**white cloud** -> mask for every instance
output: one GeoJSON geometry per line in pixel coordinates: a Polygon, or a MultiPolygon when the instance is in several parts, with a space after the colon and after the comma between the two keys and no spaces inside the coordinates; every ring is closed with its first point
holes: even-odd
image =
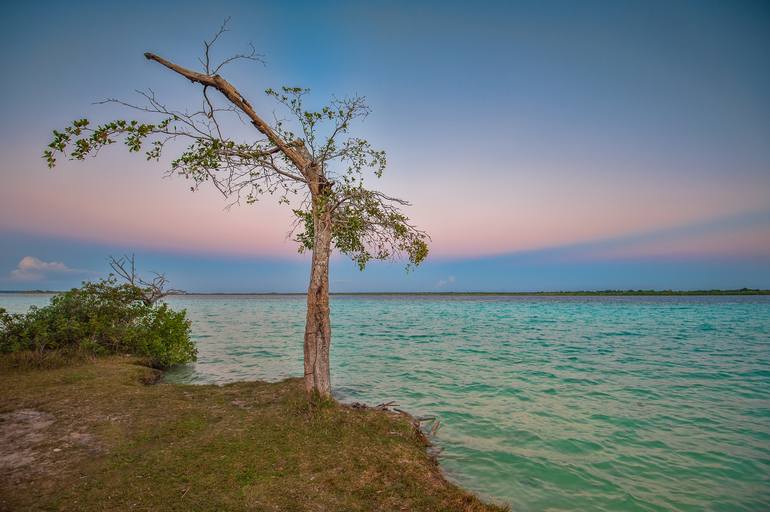
{"type": "Polygon", "coordinates": [[[455,283],[455,277],[451,275],[446,278],[447,279],[442,279],[438,281],[436,285],[438,289],[439,288],[442,288],[448,285],[455,283]]]}
{"type": "Polygon", "coordinates": [[[78,270],[67,267],[64,263],[58,262],[45,262],[33,256],[25,256],[19,262],[16,269],[10,272],[11,279],[22,281],[34,281],[41,280],[51,275],[75,272],[78,270]]]}

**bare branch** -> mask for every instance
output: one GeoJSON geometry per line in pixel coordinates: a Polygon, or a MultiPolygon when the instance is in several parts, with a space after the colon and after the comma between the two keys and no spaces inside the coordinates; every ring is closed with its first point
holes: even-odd
{"type": "Polygon", "coordinates": [[[252,43],[249,43],[250,52],[246,54],[236,54],[224,60],[214,68],[214,69],[210,74],[218,74],[221,69],[225,66],[237,60],[248,60],[256,62],[264,63],[264,56],[256,53],[256,50],[252,43]]]}
{"type": "Polygon", "coordinates": [[[137,289],[142,297],[142,301],[147,305],[152,305],[159,300],[169,295],[184,293],[184,291],[175,289],[167,289],[168,280],[165,275],[161,273],[153,272],[154,276],[150,282],[143,279],[137,274],[135,264],[135,257],[132,253],[130,257],[126,255],[117,258],[110,256],[108,261],[115,274],[124,280],[131,286],[137,289]]]}
{"type": "Polygon", "coordinates": [[[213,87],[219,91],[250,118],[253,125],[271,141],[274,145],[278,147],[307,179],[306,173],[312,162],[309,161],[294,148],[290,147],[252,108],[249,102],[227,81],[218,75],[213,76],[196,72],[175,64],[154,54],[148,52],[144,54],[147,59],[155,61],[190,80],[191,82],[213,87]]]}

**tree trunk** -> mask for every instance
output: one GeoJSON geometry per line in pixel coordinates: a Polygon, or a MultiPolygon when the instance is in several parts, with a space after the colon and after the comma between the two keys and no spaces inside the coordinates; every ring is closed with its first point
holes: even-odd
{"type": "Polygon", "coordinates": [[[311,395],[317,395],[323,398],[331,397],[330,369],[329,356],[330,352],[331,334],[329,299],[329,263],[331,248],[331,216],[315,203],[313,207],[314,227],[314,241],[310,279],[307,295],[307,309],[306,326],[304,338],[304,374],[306,391],[311,395]]]}

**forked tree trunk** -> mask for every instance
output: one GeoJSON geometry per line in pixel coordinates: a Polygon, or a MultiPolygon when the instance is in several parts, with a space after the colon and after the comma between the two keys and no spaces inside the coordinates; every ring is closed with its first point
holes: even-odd
{"type": "Polygon", "coordinates": [[[306,390],[309,395],[317,395],[323,398],[331,397],[330,368],[329,357],[330,353],[331,333],[329,298],[329,263],[331,248],[331,218],[329,213],[321,212],[314,206],[314,242],[310,280],[307,295],[307,309],[306,326],[304,338],[304,377],[306,390]]]}

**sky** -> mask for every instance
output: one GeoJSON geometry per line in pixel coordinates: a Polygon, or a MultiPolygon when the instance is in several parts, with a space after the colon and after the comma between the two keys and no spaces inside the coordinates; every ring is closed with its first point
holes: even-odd
{"type": "MultiPolygon", "coordinates": [[[[307,287],[309,260],[288,236],[292,213],[269,196],[252,205],[233,206],[207,187],[193,193],[182,177],[163,178],[169,160],[156,163],[113,147],[88,162],[63,162],[50,171],[40,156],[53,130],[83,116],[98,122],[132,115],[120,106],[95,104],[106,97],[137,101],[136,89],[150,89],[174,107],[198,107],[201,90],[141,56],[148,50],[189,67],[197,67],[202,45],[228,16],[231,24],[215,50],[222,58],[254,45],[267,62],[234,64],[223,73],[267,120],[282,114],[262,91],[284,85],[310,87],[309,106],[319,106],[333,96],[365,95],[373,113],[353,130],[387,152],[389,165],[383,177],[367,183],[412,202],[407,215],[432,235],[431,256],[420,268],[406,273],[403,262],[371,264],[363,274],[341,254],[333,257],[331,291],[506,291],[640,289],[770,288],[770,35],[770,5],[763,1],[701,1],[365,2],[18,2],[2,7],[0,46],[7,74],[0,89],[0,290],[64,289],[107,273],[107,256],[135,252],[140,270],[165,272],[177,289],[212,292],[301,292],[307,287]]],[[[245,126],[235,135],[251,137],[245,126]]]]}

